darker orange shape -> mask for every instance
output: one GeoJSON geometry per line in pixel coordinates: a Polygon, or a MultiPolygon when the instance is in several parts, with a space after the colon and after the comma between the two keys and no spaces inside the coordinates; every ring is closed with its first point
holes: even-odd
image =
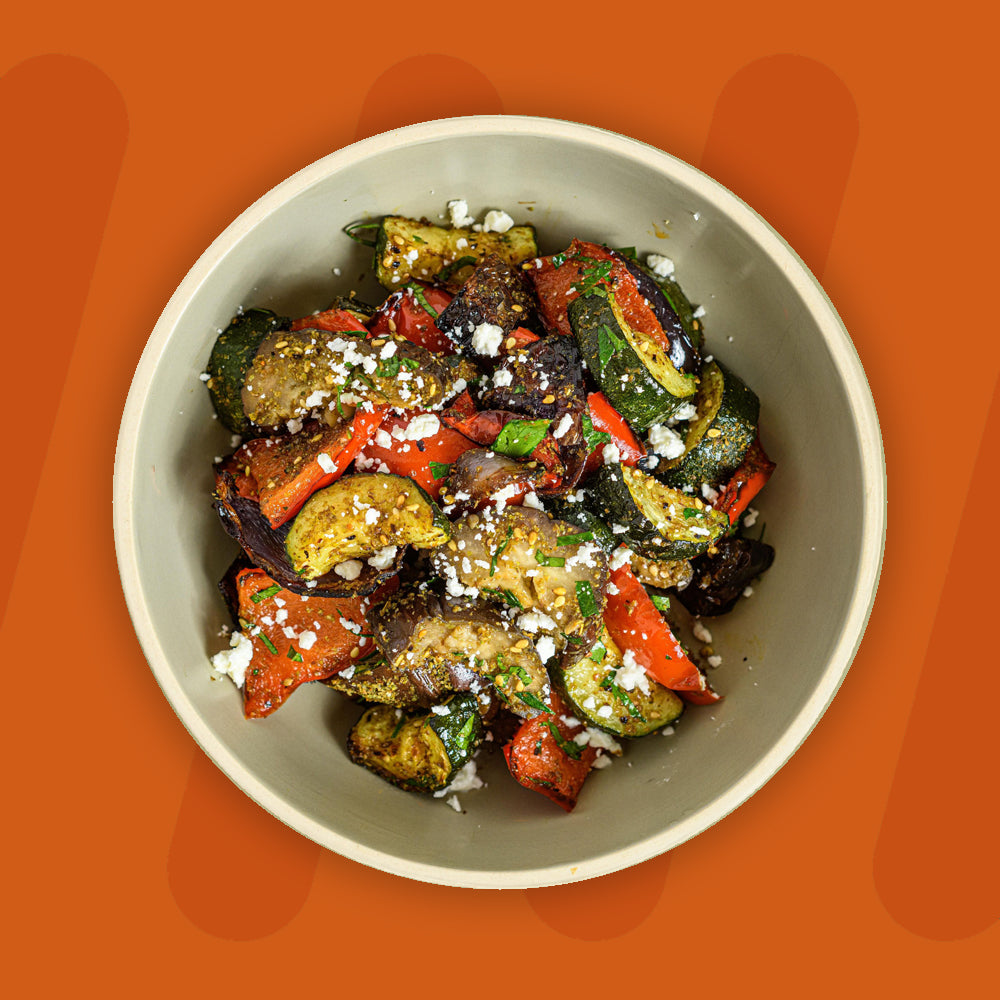
{"type": "Polygon", "coordinates": [[[463,59],[437,54],[428,54],[411,57],[394,64],[377,78],[367,94],[360,114],[356,138],[361,139],[409,124],[441,118],[483,114],[503,114],[503,104],[495,87],[481,71],[463,59]]]}
{"type": "Polygon", "coordinates": [[[528,902],[539,918],[557,933],[579,940],[596,941],[619,937],[636,929],[651,916],[663,894],[670,862],[669,855],[664,855],[639,865],[595,879],[558,886],[524,890],[528,902]]]}
{"type": "MultiPolygon", "coordinates": [[[[0,78],[0,133],[4,141],[4,154],[0,159],[0,190],[5,191],[1,268],[8,293],[4,300],[4,370],[29,376],[4,379],[4,410],[17,417],[17,432],[4,435],[5,468],[17,471],[5,491],[4,515],[0,525],[0,548],[11,568],[17,563],[47,450],[128,138],[128,118],[122,96],[112,81],[87,60],[61,55],[45,55],[22,62],[0,78]],[[42,380],[28,375],[43,371],[42,380]]],[[[5,612],[14,573],[0,574],[0,616],[5,612]]]]}
{"type": "Polygon", "coordinates": [[[997,458],[1000,454],[1000,381],[997,383],[936,616],[874,857],[874,881],[884,904],[894,919],[912,932],[933,940],[952,941],[983,931],[1000,916],[1000,864],[997,847],[1000,836],[998,797],[997,707],[1000,702],[1000,670],[988,620],[1000,605],[1000,548],[990,501],[1000,488],[997,458]]]}
{"type": "Polygon", "coordinates": [[[842,80],[824,64],[797,55],[775,55],[753,62],[730,78],[717,102],[700,168],[732,190],[766,218],[783,236],[816,274],[823,273],[858,138],[858,115],[853,96],[842,80]]]}
{"type": "Polygon", "coordinates": [[[201,751],[195,752],[172,838],[167,864],[169,884],[176,903],[188,919],[205,932],[221,938],[247,940],[260,938],[280,930],[301,910],[312,884],[321,848],[276,821],[230,782],[201,751]]]}

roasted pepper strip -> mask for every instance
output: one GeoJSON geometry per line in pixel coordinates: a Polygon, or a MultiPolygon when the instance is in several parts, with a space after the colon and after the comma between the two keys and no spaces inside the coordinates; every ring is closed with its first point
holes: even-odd
{"type": "Polygon", "coordinates": [[[436,353],[450,355],[456,353],[455,345],[435,326],[435,320],[453,298],[451,292],[423,282],[411,282],[412,287],[408,286],[390,295],[367,326],[373,336],[396,334],[409,341],[436,353]]]}
{"type": "Polygon", "coordinates": [[[584,471],[584,478],[597,471],[602,463],[605,444],[610,443],[617,447],[622,465],[634,466],[647,453],[625,420],[601,392],[595,392],[588,395],[588,413],[595,432],[610,435],[610,442],[604,441],[591,448],[584,471]]]}
{"type": "Polygon", "coordinates": [[[316,597],[303,598],[282,588],[261,569],[249,568],[237,573],[238,613],[244,633],[253,643],[253,657],[246,672],[243,690],[245,718],[262,718],[274,712],[298,686],[305,682],[327,678],[344,669],[374,648],[365,617],[368,608],[385,600],[399,585],[396,576],[369,597],[344,599],[316,597]]]}
{"type": "Polygon", "coordinates": [[[748,450],[741,464],[714,502],[713,507],[728,514],[731,525],[736,523],[749,504],[765,485],[776,467],[763,450],[758,436],[748,450]]]}
{"type": "Polygon", "coordinates": [[[583,731],[579,726],[571,728],[562,721],[568,710],[553,690],[547,703],[552,712],[540,714],[524,722],[502,750],[511,775],[524,787],[541,793],[568,812],[574,808],[581,788],[596,759],[597,751],[591,746],[580,747],[573,742],[573,734],[583,731]]]}
{"type": "Polygon", "coordinates": [[[631,650],[637,662],[642,665],[648,674],[664,686],[674,690],[702,693],[709,689],[703,674],[687,655],[665,620],[627,563],[611,572],[604,618],[605,624],[612,638],[622,651],[631,650]]]}
{"type": "Polygon", "coordinates": [[[364,333],[367,328],[353,315],[344,309],[331,309],[309,316],[294,320],[290,327],[291,332],[302,329],[319,329],[330,332],[364,333]]]}

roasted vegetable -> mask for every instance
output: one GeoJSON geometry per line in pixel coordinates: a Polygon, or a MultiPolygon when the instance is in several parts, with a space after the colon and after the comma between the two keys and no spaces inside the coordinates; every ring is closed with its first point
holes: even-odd
{"type": "Polygon", "coordinates": [[[449,513],[456,511],[462,513],[479,509],[491,502],[491,498],[502,490],[508,490],[508,502],[516,503],[528,492],[543,489],[546,484],[547,470],[537,462],[525,462],[482,448],[473,448],[462,453],[451,466],[447,476],[447,489],[444,497],[449,513]],[[514,493],[509,492],[513,486],[514,493]]]}
{"type": "Polygon", "coordinates": [[[514,226],[504,233],[476,231],[470,228],[444,228],[425,221],[396,216],[385,216],[378,230],[375,247],[375,272],[378,280],[386,289],[395,290],[412,279],[430,281],[440,277],[439,283],[456,292],[468,277],[472,266],[492,254],[512,266],[537,256],[535,233],[533,226],[514,226]]]}
{"type": "Polygon", "coordinates": [[[760,444],[759,438],[755,438],[745,455],[742,463],[722,489],[713,504],[715,508],[727,514],[731,524],[735,524],[746,510],[750,503],[767,482],[776,467],[775,463],[770,460],[760,444]]]}
{"type": "Polygon", "coordinates": [[[528,636],[509,622],[497,609],[481,602],[461,597],[440,597],[429,591],[408,589],[369,613],[369,618],[376,642],[389,664],[397,670],[409,671],[417,684],[435,691],[477,689],[472,674],[489,680],[505,703],[519,715],[532,714],[547,691],[548,679],[544,667],[528,636]]]}
{"type": "Polygon", "coordinates": [[[234,317],[216,339],[207,368],[209,377],[207,384],[213,404],[223,425],[241,435],[249,429],[249,422],[244,413],[241,396],[246,375],[261,344],[274,333],[288,328],[290,321],[266,309],[249,309],[234,317]]]}
{"type": "Polygon", "coordinates": [[[605,447],[612,446],[617,453],[617,460],[622,464],[634,466],[646,455],[646,451],[622,416],[612,406],[603,393],[596,392],[588,394],[587,407],[582,418],[583,432],[588,451],[584,476],[589,476],[596,472],[604,462],[605,447]]]}
{"type": "Polygon", "coordinates": [[[678,599],[691,614],[705,617],[722,615],[731,611],[751,581],[763,574],[771,565],[775,555],[773,547],[759,541],[732,536],[721,540],[716,544],[714,553],[700,556],[692,564],[693,580],[684,590],[678,593],[678,599]]]}
{"type": "Polygon", "coordinates": [[[349,580],[332,571],[314,581],[305,581],[293,568],[285,550],[285,541],[290,528],[289,522],[277,529],[272,529],[255,499],[240,495],[233,474],[225,468],[216,467],[216,486],[213,498],[215,508],[225,529],[240,545],[252,561],[283,587],[297,594],[309,596],[346,597],[371,594],[384,582],[400,571],[406,547],[400,546],[394,558],[381,570],[365,562],[358,577],[349,580]]]}
{"type": "Polygon", "coordinates": [[[448,396],[453,382],[448,367],[430,352],[401,338],[383,337],[364,340],[365,329],[359,325],[357,336],[347,332],[334,333],[308,328],[270,335],[261,342],[242,386],[242,407],[247,419],[262,427],[280,426],[291,419],[305,419],[313,410],[341,414],[344,406],[366,401],[406,409],[432,406],[448,396]]]}
{"type": "Polygon", "coordinates": [[[350,580],[362,570],[361,558],[376,569],[393,562],[398,550],[408,545],[418,548],[434,548],[446,542],[450,533],[449,522],[425,491],[408,478],[382,473],[357,473],[342,478],[330,486],[313,494],[295,518],[285,541],[285,548],[292,567],[305,580],[317,579],[333,571],[350,580]]]}
{"type": "Polygon", "coordinates": [[[353,761],[403,789],[430,792],[445,788],[459,771],[472,757],[473,752],[482,741],[484,731],[474,695],[459,694],[444,703],[441,714],[420,712],[413,714],[385,705],[375,705],[367,710],[353,728],[348,738],[348,752],[353,761]]]}
{"type": "Polygon", "coordinates": [[[637,469],[619,465],[604,465],[593,482],[587,503],[613,527],[617,524],[624,528],[623,540],[633,549],[657,561],[670,561],[690,558],[708,549],[729,527],[728,517],[709,507],[699,498],[668,487],[651,476],[637,469]]]}
{"type": "Polygon", "coordinates": [[[569,307],[569,319],[584,360],[610,403],[629,423],[634,430],[641,431],[670,417],[684,401],[695,394],[698,385],[695,375],[678,372],[654,339],[630,327],[613,295],[590,294],[574,300],[569,307]]]}
{"type": "Polygon", "coordinates": [[[681,590],[689,585],[693,577],[692,563],[688,560],[660,561],[633,554],[631,561],[632,571],[643,584],[663,589],[675,588],[681,590]]]}
{"type": "Polygon", "coordinates": [[[421,282],[411,282],[388,297],[367,325],[370,331],[377,336],[396,335],[436,353],[453,354],[456,350],[450,339],[437,328],[435,321],[451,300],[453,295],[446,290],[421,282]]]}
{"type": "Polygon", "coordinates": [[[498,353],[501,341],[517,327],[529,324],[535,309],[534,297],[520,269],[513,268],[496,255],[489,255],[482,261],[449,304],[436,320],[436,326],[457,345],[464,347],[471,345],[473,352],[494,356],[498,353]],[[473,335],[483,324],[495,329],[491,350],[481,350],[479,338],[473,335]]]}
{"type": "Polygon", "coordinates": [[[649,735],[676,720],[683,710],[683,702],[675,693],[657,682],[630,656],[628,662],[605,628],[598,642],[588,654],[577,659],[570,667],[554,669],[554,679],[571,713],[589,725],[602,729],[618,737],[635,738],[649,735]]]}
{"type": "Polygon", "coordinates": [[[608,574],[607,556],[590,535],[535,508],[507,507],[499,514],[490,509],[455,520],[451,542],[432,553],[432,565],[452,588],[469,588],[521,612],[541,612],[528,618],[539,632],[563,639],[568,636],[592,641],[598,632],[608,574]]]}
{"type": "Polygon", "coordinates": [[[725,484],[740,465],[749,447],[756,438],[760,405],[757,397],[736,375],[714,361],[704,366],[696,401],[697,415],[688,425],[683,456],[657,468],[657,473],[664,482],[677,488],[691,486],[700,491],[703,483],[715,488],[725,484]]]}

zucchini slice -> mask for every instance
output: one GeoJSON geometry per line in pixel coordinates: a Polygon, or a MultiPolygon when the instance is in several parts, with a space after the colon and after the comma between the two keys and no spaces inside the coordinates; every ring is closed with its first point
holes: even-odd
{"type": "Polygon", "coordinates": [[[609,732],[618,737],[636,738],[648,735],[675,721],[683,711],[683,702],[679,696],[650,677],[636,664],[626,665],[621,652],[605,628],[591,652],[569,666],[554,669],[555,682],[573,714],[587,724],[609,732]]]}
{"type": "Polygon", "coordinates": [[[221,421],[231,431],[243,435],[249,428],[249,421],[245,415],[241,396],[246,376],[262,343],[273,334],[287,328],[291,320],[276,315],[272,310],[254,308],[246,310],[232,319],[229,324],[219,335],[213,347],[207,367],[208,380],[207,384],[213,404],[221,421]]]}
{"type": "Polygon", "coordinates": [[[758,397],[735,375],[716,361],[704,366],[696,402],[697,414],[688,427],[683,455],[669,463],[659,476],[666,483],[675,487],[694,486],[697,490],[705,483],[716,489],[727,482],[742,462],[747,451],[757,435],[760,405],[758,397]]]}
{"type": "Polygon", "coordinates": [[[622,525],[625,529],[624,537],[630,546],[642,555],[660,562],[689,559],[708,549],[729,529],[728,515],[708,507],[702,500],[667,486],[651,476],[637,469],[615,464],[602,466],[595,478],[592,489],[598,513],[610,523],[622,525]]]}
{"type": "Polygon", "coordinates": [[[387,705],[374,705],[366,711],[352,729],[348,738],[348,752],[353,761],[403,789],[431,792],[444,788],[470,759],[484,737],[484,729],[474,695],[460,694],[446,701],[438,712],[407,713],[387,705]]]}
{"type": "Polygon", "coordinates": [[[569,321],[587,366],[598,381],[611,404],[635,430],[643,431],[653,424],[664,421],[697,392],[697,377],[679,372],[653,340],[632,329],[626,321],[613,295],[583,295],[571,303],[568,310],[569,321]]]}
{"type": "Polygon", "coordinates": [[[545,499],[545,510],[554,518],[579,528],[582,533],[591,533],[594,541],[607,553],[611,553],[618,548],[620,540],[605,522],[580,502],[573,502],[562,496],[545,499]]]}
{"type": "Polygon", "coordinates": [[[305,580],[317,579],[334,570],[348,578],[360,565],[338,569],[342,564],[364,559],[371,565],[384,562],[402,546],[411,545],[417,548],[435,548],[450,538],[450,523],[423,489],[406,477],[382,473],[357,473],[343,477],[310,497],[296,516],[285,541],[285,548],[292,567],[305,580]]]}
{"type": "Polygon", "coordinates": [[[509,265],[514,266],[539,255],[534,227],[529,225],[514,226],[504,233],[476,231],[472,229],[436,226],[426,221],[397,216],[385,216],[377,233],[374,258],[376,279],[386,288],[394,290],[414,279],[433,281],[445,272],[439,283],[453,291],[458,290],[471,273],[473,267],[489,254],[496,254],[509,265]]]}
{"type": "Polygon", "coordinates": [[[663,589],[675,588],[681,590],[688,586],[693,578],[694,572],[690,560],[661,561],[634,554],[631,560],[631,570],[638,580],[645,585],[663,589]]]}

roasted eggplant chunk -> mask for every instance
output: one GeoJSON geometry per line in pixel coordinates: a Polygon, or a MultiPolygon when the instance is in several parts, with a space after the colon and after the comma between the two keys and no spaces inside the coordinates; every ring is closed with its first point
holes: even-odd
{"type": "Polygon", "coordinates": [[[574,526],[554,519],[543,511],[526,507],[508,507],[499,515],[491,509],[461,517],[453,523],[451,542],[431,553],[432,565],[447,582],[450,590],[461,592],[467,588],[522,612],[539,612],[527,617],[525,627],[564,640],[566,636],[594,639],[600,626],[609,574],[607,556],[587,531],[582,533],[574,526]]]}
{"type": "Polygon", "coordinates": [[[774,548],[757,540],[729,536],[716,543],[714,554],[706,554],[693,561],[693,580],[684,590],[678,592],[678,599],[691,614],[706,617],[723,615],[731,611],[750,582],[770,568],[774,558],[774,548]]]}
{"type": "Polygon", "coordinates": [[[403,339],[388,336],[365,340],[363,328],[356,335],[306,328],[270,334],[262,340],[246,372],[241,392],[242,410],[247,420],[261,427],[277,427],[292,419],[303,419],[315,410],[338,412],[343,405],[366,401],[407,409],[436,406],[451,393],[453,382],[451,369],[429,350],[403,339]]]}
{"type": "Polygon", "coordinates": [[[452,465],[448,480],[446,496],[450,498],[449,514],[453,510],[461,513],[478,509],[487,503],[494,494],[507,487],[516,486],[520,490],[533,491],[542,487],[548,472],[539,462],[522,462],[508,456],[481,448],[465,451],[452,465]]]}
{"type": "Polygon", "coordinates": [[[495,255],[509,265],[515,266],[537,256],[534,226],[513,226],[506,233],[476,231],[470,228],[447,228],[434,225],[426,221],[397,216],[386,216],[381,223],[376,237],[375,256],[375,271],[378,281],[387,289],[394,290],[411,280],[433,281],[456,292],[470,275],[472,267],[489,255],[495,255]]]}
{"type": "Polygon", "coordinates": [[[363,596],[371,593],[390,577],[399,572],[403,562],[406,546],[400,546],[394,557],[381,569],[365,562],[358,576],[350,580],[332,571],[313,581],[306,581],[294,569],[287,555],[285,545],[291,522],[273,530],[256,501],[240,495],[231,472],[217,467],[214,506],[226,530],[243,549],[253,563],[261,568],[284,588],[301,595],[327,597],[363,596]]]}
{"type": "Polygon", "coordinates": [[[559,421],[564,414],[581,415],[588,404],[582,361],[578,346],[572,338],[550,335],[508,355],[496,369],[491,386],[482,395],[480,402],[482,409],[508,410],[533,417],[559,421]]]}
{"type": "Polygon", "coordinates": [[[360,560],[377,568],[394,561],[398,550],[408,545],[418,548],[434,548],[446,542],[450,534],[449,521],[421,487],[407,477],[383,473],[358,473],[345,476],[311,496],[294,519],[284,543],[291,567],[305,580],[316,579],[334,571],[348,578],[361,569],[361,565],[345,568],[343,564],[360,560]]]}
{"type": "Polygon", "coordinates": [[[396,669],[409,672],[417,685],[430,689],[475,689],[472,673],[489,680],[505,703],[519,715],[533,715],[546,692],[548,681],[546,671],[528,636],[510,623],[498,609],[479,601],[451,596],[439,597],[430,591],[410,590],[400,592],[384,604],[372,609],[368,615],[376,643],[389,664],[396,669]]]}
{"type": "Polygon", "coordinates": [[[520,270],[511,267],[495,254],[485,258],[436,320],[436,326],[461,348],[470,344],[477,328],[486,324],[499,330],[503,337],[519,326],[530,325],[536,312],[534,294],[520,270]]]}
{"type": "Polygon", "coordinates": [[[683,711],[683,703],[679,696],[647,675],[644,669],[633,661],[626,664],[620,650],[604,628],[599,640],[586,655],[576,658],[572,665],[562,666],[554,671],[554,680],[573,715],[618,737],[635,738],[648,735],[675,721],[683,711]]]}
{"type": "Polygon", "coordinates": [[[602,466],[592,484],[594,510],[611,525],[620,524],[625,530],[623,538],[631,548],[656,561],[687,560],[707,550],[728,530],[729,521],[726,515],[707,506],[701,499],[668,487],[651,476],[637,469],[617,464],[602,466]]]}
{"type": "Polygon", "coordinates": [[[445,702],[437,712],[404,713],[401,709],[379,704],[369,708],[355,725],[348,736],[348,752],[353,761],[403,789],[431,792],[445,788],[471,757],[485,735],[475,696],[460,693],[445,702]]]}
{"type": "Polygon", "coordinates": [[[207,384],[213,404],[222,423],[232,431],[243,435],[248,429],[250,423],[244,412],[241,395],[246,376],[262,343],[278,332],[287,329],[291,321],[269,310],[256,308],[246,310],[234,318],[216,339],[207,367],[209,377],[207,384]]]}

